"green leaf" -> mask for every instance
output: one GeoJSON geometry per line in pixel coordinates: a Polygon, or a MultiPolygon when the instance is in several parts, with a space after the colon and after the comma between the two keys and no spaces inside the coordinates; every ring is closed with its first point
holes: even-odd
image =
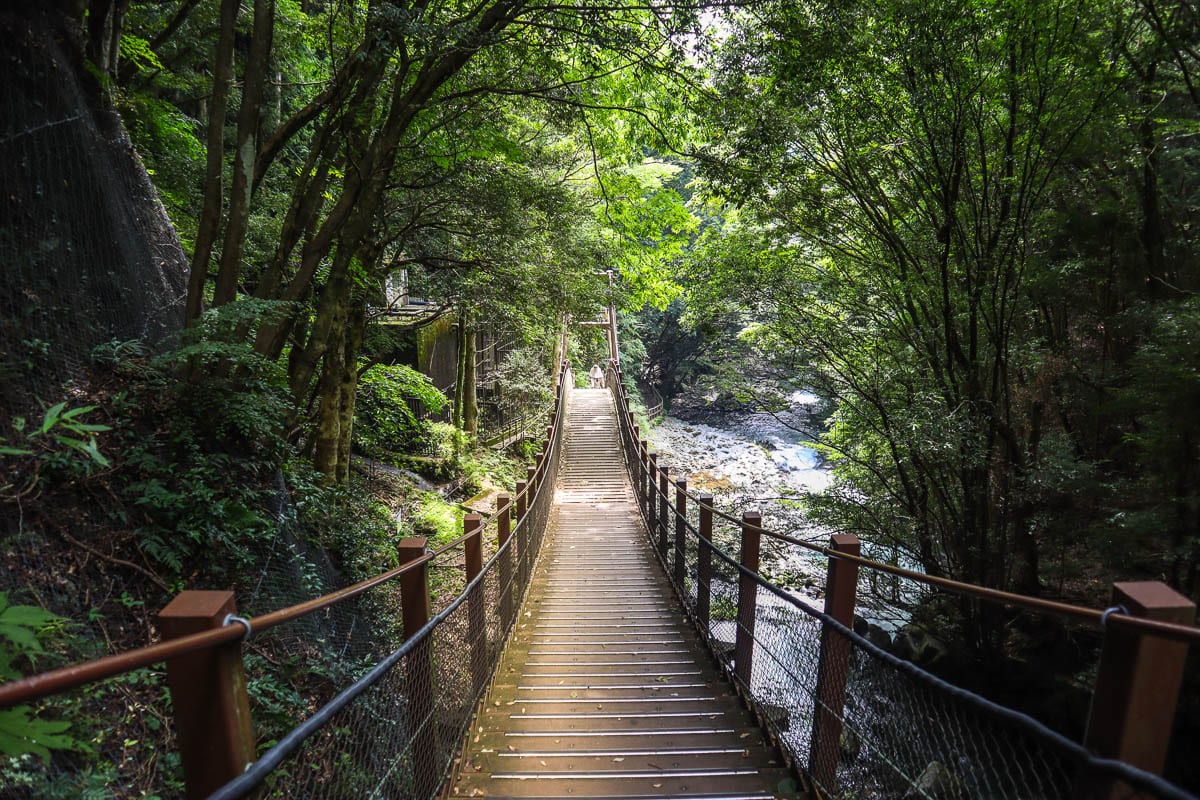
{"type": "Polygon", "coordinates": [[[109,460],[101,454],[98,450],[95,438],[92,437],[82,451],[91,457],[96,463],[102,467],[108,467],[110,464],[109,460]]]}
{"type": "Polygon", "coordinates": [[[62,420],[68,420],[89,412],[95,410],[96,406],[92,405],[87,405],[65,411],[60,415],[62,420]]]}
{"type": "Polygon", "coordinates": [[[87,750],[83,744],[67,734],[70,728],[70,723],[65,721],[41,720],[34,717],[30,706],[19,706],[6,710],[0,710],[0,753],[10,757],[31,754],[49,763],[52,750],[87,750]]]}
{"type": "Polygon", "coordinates": [[[6,638],[21,651],[39,653],[43,651],[36,635],[36,631],[20,624],[8,624],[0,620],[0,637],[6,638]]]}
{"type": "Polygon", "coordinates": [[[112,427],[107,425],[86,423],[73,423],[68,427],[75,432],[103,432],[112,430],[112,427]]]}
{"type": "Polygon", "coordinates": [[[66,401],[62,401],[52,406],[46,411],[40,428],[39,433],[44,434],[48,432],[58,421],[61,413],[66,405],[66,401]]]}
{"type": "Polygon", "coordinates": [[[19,605],[17,606],[9,606],[0,612],[0,624],[21,625],[34,628],[41,628],[58,620],[58,616],[40,607],[27,605],[19,605]]]}

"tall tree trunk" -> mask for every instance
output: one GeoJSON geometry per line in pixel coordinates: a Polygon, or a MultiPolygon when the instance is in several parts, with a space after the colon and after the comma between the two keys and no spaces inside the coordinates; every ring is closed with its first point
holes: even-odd
{"type": "MultiPolygon", "coordinates": [[[[313,461],[314,467],[323,475],[322,484],[329,485],[337,481],[340,445],[342,440],[343,408],[343,384],[347,368],[346,358],[348,333],[349,296],[339,296],[331,313],[333,323],[324,333],[324,345],[318,384],[318,406],[313,461]]],[[[354,371],[352,361],[349,370],[354,371]]]]}
{"type": "Polygon", "coordinates": [[[452,424],[462,431],[464,423],[463,413],[464,409],[463,402],[465,393],[466,373],[466,325],[465,312],[460,311],[459,321],[456,330],[456,373],[455,390],[452,409],[452,424]]]}
{"type": "Polygon", "coordinates": [[[130,0],[94,0],[89,6],[86,20],[87,28],[87,45],[86,50],[89,60],[110,79],[114,80],[118,77],[119,57],[119,46],[123,28],[124,16],[130,0]]]}
{"type": "Polygon", "coordinates": [[[321,485],[332,485],[336,480],[336,471],[341,419],[340,410],[340,381],[341,371],[340,358],[341,348],[337,346],[338,358],[328,357],[323,362],[318,388],[318,406],[316,424],[313,439],[313,466],[322,476],[320,481],[321,485]]]}
{"type": "MultiPolygon", "coordinates": [[[[1157,86],[1158,55],[1152,53],[1147,55],[1145,63],[1140,63],[1130,55],[1128,63],[1139,79],[1136,95],[1137,106],[1141,116],[1137,126],[1137,135],[1141,172],[1137,188],[1141,217],[1138,236],[1143,258],[1142,273],[1133,275],[1143,284],[1135,288],[1144,292],[1152,298],[1161,294],[1164,262],[1164,234],[1160,200],[1159,169],[1159,140],[1155,118],[1162,100],[1161,87],[1157,86]]],[[[1125,352],[1119,356],[1123,359],[1129,355],[1125,352]]]]}
{"type": "Polygon", "coordinates": [[[306,396],[312,381],[337,332],[344,323],[350,291],[350,282],[348,274],[350,256],[339,250],[335,256],[329,280],[321,293],[314,321],[306,343],[302,346],[298,344],[294,346],[289,361],[289,386],[295,399],[299,402],[306,396]]]}
{"type": "Polygon", "coordinates": [[[357,299],[350,312],[345,339],[340,407],[341,416],[340,425],[340,436],[335,476],[338,483],[348,483],[352,454],[352,438],[357,386],[359,373],[357,361],[365,332],[366,322],[366,305],[365,298],[357,299]]]}
{"type": "Polygon", "coordinates": [[[272,44],[275,5],[274,0],[255,0],[253,33],[244,74],[241,104],[239,111],[228,218],[214,295],[214,305],[222,305],[236,298],[242,254],[248,227],[258,136],[261,127],[263,96],[268,77],[269,60],[272,44]]]}
{"type": "Polygon", "coordinates": [[[478,434],[478,408],[476,388],[476,355],[477,333],[469,312],[465,317],[467,325],[463,335],[464,350],[463,361],[463,386],[462,417],[463,423],[462,428],[472,439],[478,434]]]}
{"type": "Polygon", "coordinates": [[[207,134],[207,158],[203,208],[200,215],[189,281],[185,313],[186,321],[191,322],[202,313],[204,305],[204,290],[210,259],[220,224],[223,198],[224,127],[227,113],[228,97],[232,71],[235,25],[239,4],[238,0],[221,0],[219,36],[214,55],[214,73],[207,134]]]}

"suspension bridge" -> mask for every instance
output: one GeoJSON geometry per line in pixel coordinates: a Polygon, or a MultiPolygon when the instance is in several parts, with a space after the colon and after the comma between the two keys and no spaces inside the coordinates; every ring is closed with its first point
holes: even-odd
{"type": "MultiPolygon", "coordinates": [[[[862,557],[856,538],[839,534],[822,546],[767,530],[757,514],[728,515],[669,471],[640,435],[614,361],[604,389],[572,390],[571,372],[562,364],[541,451],[513,492],[499,496],[495,515],[467,514],[461,538],[435,549],[412,537],[399,542],[400,566],[350,587],[257,616],[239,616],[232,592],[182,592],[159,614],[162,642],[0,685],[0,707],[52,708],[56,698],[136,670],[164,665],[185,793],[189,797],[378,798],[540,797],[667,798],[1021,798],[1196,798],[1161,778],[1189,643],[1200,641],[1193,604],[1159,583],[1116,584],[1111,609],[1091,609],[954,583],[862,557]],[[1103,628],[1104,641],[1086,736],[1081,743],[933,676],[854,632],[854,613],[860,569],[936,590],[1103,628]],[[340,658],[339,678],[299,724],[266,746],[258,742],[244,654],[252,646],[301,654],[310,668],[340,658]],[[759,573],[763,538],[828,558],[824,604],[815,608],[759,573]],[[401,644],[352,649],[354,624],[365,615],[390,611],[399,621],[401,644]],[[431,567],[444,567],[462,576],[450,599],[431,605],[431,567]]],[[[71,758],[57,757],[42,766],[51,780],[71,772],[71,758]]],[[[36,797],[34,790],[0,786],[2,797],[36,797]]]]}

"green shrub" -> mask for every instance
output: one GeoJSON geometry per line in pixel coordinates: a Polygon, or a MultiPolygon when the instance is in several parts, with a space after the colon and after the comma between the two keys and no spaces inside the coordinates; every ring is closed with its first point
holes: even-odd
{"type": "Polygon", "coordinates": [[[433,457],[447,461],[456,471],[469,446],[469,440],[466,434],[451,423],[435,422],[429,424],[427,434],[431,447],[433,457]]]}
{"type": "Polygon", "coordinates": [[[435,413],[441,411],[447,401],[445,395],[435,387],[428,377],[407,366],[399,365],[375,365],[366,371],[360,378],[355,405],[354,445],[362,453],[376,457],[409,449],[424,434],[424,427],[413,413],[408,404],[409,399],[418,401],[435,413]]]}
{"type": "Polygon", "coordinates": [[[170,584],[202,560],[208,580],[221,580],[251,565],[249,541],[265,539],[276,527],[269,507],[277,489],[274,477],[293,451],[285,436],[285,424],[295,416],[280,367],[255,353],[249,342],[255,324],[279,311],[278,304],[234,303],[206,314],[185,333],[180,347],[153,359],[107,346],[94,355],[131,379],[125,392],[113,398],[112,411],[119,421],[113,489],[135,515],[138,547],[158,568],[171,572],[170,584]]]}
{"type": "Polygon", "coordinates": [[[540,409],[548,407],[553,397],[551,376],[549,371],[543,363],[539,352],[533,348],[519,348],[508,353],[504,356],[497,370],[500,395],[500,406],[508,412],[529,409],[540,409]]]}

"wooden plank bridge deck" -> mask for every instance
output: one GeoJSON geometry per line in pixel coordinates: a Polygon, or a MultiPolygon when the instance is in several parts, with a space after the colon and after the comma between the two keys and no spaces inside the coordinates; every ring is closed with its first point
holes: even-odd
{"type": "Polygon", "coordinates": [[[772,798],[789,775],[693,634],[649,544],[622,461],[613,402],[607,390],[573,390],[567,416],[565,448],[546,542],[528,595],[494,681],[471,728],[465,752],[446,788],[453,797],[656,798],[772,798]]]}

